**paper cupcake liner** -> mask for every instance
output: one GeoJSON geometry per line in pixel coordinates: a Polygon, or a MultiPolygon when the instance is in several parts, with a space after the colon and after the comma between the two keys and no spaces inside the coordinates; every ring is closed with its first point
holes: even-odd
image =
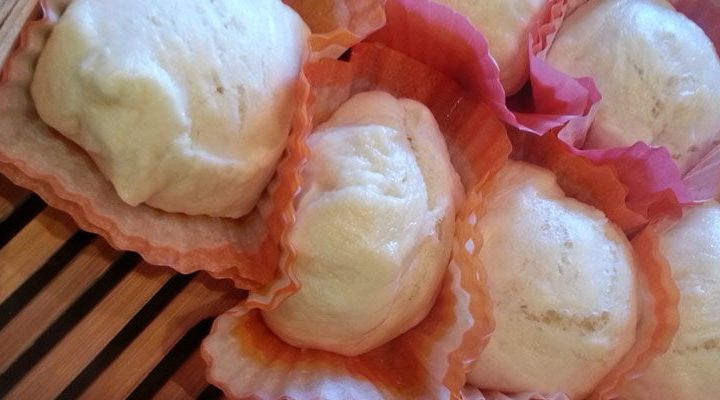
{"type": "Polygon", "coordinates": [[[466,291],[474,278],[456,266],[450,265],[436,305],[425,320],[409,332],[374,350],[356,357],[346,357],[322,351],[299,349],[285,343],[267,328],[258,309],[238,308],[216,319],[212,331],[202,344],[203,355],[208,365],[208,381],[222,389],[228,398],[235,399],[253,398],[264,399],[346,399],[421,398],[434,399],[451,398],[456,389],[449,389],[464,379],[466,362],[463,346],[476,346],[479,350],[483,335],[472,332],[472,325],[480,322],[471,319],[455,320],[454,315],[468,313],[467,308],[478,306],[476,297],[466,291]]]}
{"type": "MultiPolygon", "coordinates": [[[[657,250],[657,239],[651,224],[666,216],[677,217],[681,216],[681,208],[671,191],[665,192],[666,196],[655,198],[653,202],[647,203],[648,198],[634,199],[629,196],[628,183],[620,179],[626,174],[616,168],[644,168],[650,171],[663,170],[657,165],[643,165],[645,161],[654,159],[641,154],[651,149],[639,145],[617,151],[617,162],[605,164],[592,161],[592,154],[581,153],[558,138],[556,132],[540,137],[516,132],[510,134],[514,147],[513,157],[539,165],[555,173],[559,184],[567,195],[602,210],[611,222],[619,226],[633,237],[632,244],[635,251],[640,298],[638,312],[639,317],[635,341],[632,347],[604,378],[599,383],[590,398],[600,400],[610,399],[616,396],[617,388],[646,368],[650,360],[667,349],[677,328],[677,307],[678,295],[669,267],[657,250]]],[[[630,182],[639,185],[643,182],[630,182]]],[[[652,176],[645,178],[651,180],[652,176]]]]}
{"type": "MultiPolygon", "coordinates": [[[[68,2],[64,0],[41,2],[42,15],[25,26],[17,46],[9,58],[0,75],[0,172],[6,175],[14,182],[36,192],[49,204],[70,214],[84,230],[100,234],[116,248],[138,252],[150,263],[169,266],[185,274],[202,268],[218,278],[231,278],[240,288],[259,288],[274,279],[279,251],[278,238],[273,235],[273,221],[286,217],[292,210],[286,210],[287,202],[277,203],[279,193],[266,194],[254,212],[241,219],[216,218],[168,213],[144,205],[132,207],[122,201],[112,187],[83,150],[44,124],[37,115],[29,91],[36,61],[53,25],[68,2]]],[[[291,137],[304,132],[307,119],[304,108],[295,112],[291,137]]],[[[298,88],[298,102],[304,103],[308,93],[308,87],[302,76],[298,88]]]]}
{"type": "MultiPolygon", "coordinates": [[[[573,138],[584,138],[592,120],[588,119],[586,125],[582,125],[576,120],[563,127],[558,136],[567,143],[573,145],[575,154],[585,157],[597,165],[606,165],[616,171],[618,178],[628,189],[627,201],[630,208],[651,219],[662,217],[664,212],[671,216],[679,213],[679,205],[689,204],[694,200],[682,178],[681,174],[667,149],[663,147],[653,147],[641,142],[628,147],[597,150],[581,150],[583,144],[578,141],[573,142],[573,138]]],[[[537,54],[537,59],[544,58],[563,20],[571,11],[585,3],[588,0],[554,0],[556,12],[547,13],[547,22],[538,29],[551,39],[542,41],[536,38],[531,40],[531,51],[537,54]],[[558,9],[564,6],[564,12],[558,9]]],[[[592,107],[596,108],[601,97],[597,97],[592,107]]],[[[556,72],[552,67],[545,63],[546,67],[556,72]]],[[[594,111],[589,113],[594,117],[594,111]]]]}
{"type": "Polygon", "coordinates": [[[513,125],[530,133],[543,134],[556,129],[560,130],[558,136],[564,141],[576,147],[583,146],[586,135],[595,116],[602,97],[593,80],[585,77],[575,78],[553,68],[544,60],[564,19],[569,14],[569,5],[567,0],[549,0],[541,12],[537,22],[530,30],[528,47],[530,75],[530,94],[522,98],[522,93],[509,101],[513,106],[518,123],[513,125]]]}
{"type": "MultiPolygon", "coordinates": [[[[310,115],[314,126],[324,122],[339,106],[356,93],[372,90],[383,90],[399,98],[412,98],[425,104],[433,113],[446,139],[453,164],[460,175],[467,192],[467,199],[459,208],[453,245],[453,255],[434,307],[420,324],[388,343],[358,357],[346,357],[322,351],[299,349],[285,343],[267,328],[258,310],[273,307],[282,296],[264,295],[265,301],[245,302],[217,320],[213,330],[203,345],[203,354],[209,365],[208,378],[231,398],[254,397],[264,399],[290,398],[294,399],[327,398],[367,399],[376,398],[458,398],[471,363],[477,359],[493,328],[492,307],[485,283],[484,269],[475,256],[482,243],[473,227],[482,204],[483,185],[502,167],[510,151],[510,144],[503,126],[487,107],[466,96],[459,86],[444,75],[407,56],[378,44],[362,43],[354,47],[349,62],[325,59],[308,65],[305,70],[311,85],[310,115]]],[[[288,288],[287,281],[293,281],[291,263],[287,264],[289,277],[277,286],[288,288]]],[[[307,147],[295,145],[295,151],[305,158],[310,154],[307,147]]]]}
{"type": "MultiPolygon", "coordinates": [[[[686,205],[694,201],[703,201],[715,197],[718,193],[718,187],[720,183],[720,167],[718,160],[720,149],[720,145],[711,151],[692,169],[686,173],[682,181],[678,180],[679,173],[674,172],[674,163],[664,148],[649,146],[643,143],[639,143],[626,149],[627,152],[639,155],[643,152],[648,159],[645,163],[658,170],[645,172],[641,169],[637,170],[620,168],[625,172],[628,181],[633,181],[641,186],[629,185],[631,195],[637,198],[661,196],[663,191],[669,190],[674,193],[679,203],[686,205]],[[643,184],[646,173],[653,175],[662,180],[653,179],[653,187],[643,184]]],[[[703,29],[715,46],[716,50],[720,50],[720,2],[713,0],[670,0],[674,7],[696,23],[703,29]]],[[[595,161],[612,161],[622,149],[611,149],[607,150],[595,150],[589,153],[577,152],[589,157],[595,161]]],[[[587,0],[566,0],[567,8],[565,15],[587,2],[587,0]]],[[[551,25],[558,29],[562,22],[563,16],[558,14],[553,17],[556,21],[551,25]]],[[[542,57],[545,53],[539,53],[542,57]]]]}
{"type": "Polygon", "coordinates": [[[510,135],[514,145],[514,158],[522,159],[537,164],[554,172],[558,178],[558,183],[569,196],[576,198],[601,210],[630,237],[649,223],[668,216],[677,217],[681,215],[683,203],[692,200],[684,185],[680,184],[680,173],[665,149],[655,148],[639,143],[631,147],[606,150],[578,150],[559,139],[556,131],[543,136],[528,135],[517,131],[511,131],[510,135]],[[682,193],[682,198],[678,199],[678,193],[682,193]]]}
{"type": "MultiPolygon", "coordinates": [[[[576,148],[581,148],[598,107],[601,97],[591,78],[576,79],[556,70],[544,61],[544,57],[568,11],[568,0],[549,0],[541,12],[536,25],[531,28],[529,37],[530,85],[512,98],[506,99],[500,82],[497,66],[489,54],[485,39],[464,17],[441,5],[425,0],[388,0],[386,8],[388,24],[365,41],[381,43],[406,54],[448,75],[482,99],[505,123],[532,136],[554,132],[565,142],[576,148]]],[[[668,153],[662,149],[639,145],[626,151],[623,157],[618,157],[619,149],[602,152],[585,153],[578,151],[579,155],[591,157],[593,162],[609,165],[626,160],[635,160],[634,166],[663,167],[658,171],[614,166],[613,169],[622,173],[621,180],[628,182],[644,182],[644,185],[628,185],[628,195],[633,205],[645,202],[653,204],[672,192],[681,204],[692,200],[680,178],[679,172],[671,171],[676,167],[668,153]],[[643,180],[649,176],[654,178],[647,183],[643,180]]]]}
{"type": "Polygon", "coordinates": [[[494,391],[482,391],[476,388],[467,385],[463,390],[463,400],[570,400],[568,396],[563,393],[545,394],[534,392],[527,392],[514,394],[510,395],[494,391]]]}
{"type": "Polygon", "coordinates": [[[543,134],[553,128],[569,127],[562,136],[572,143],[583,143],[586,128],[589,124],[600,96],[590,79],[575,79],[552,69],[536,54],[541,54],[551,41],[564,14],[564,1],[550,0],[543,10],[538,24],[531,29],[530,61],[532,93],[520,92],[512,102],[518,112],[511,111],[506,102],[505,93],[500,82],[498,67],[490,55],[485,38],[465,17],[442,5],[426,0],[388,0],[386,8],[387,25],[369,37],[367,41],[380,43],[404,53],[448,75],[479,97],[507,124],[535,134],[543,134]]]}
{"type": "Polygon", "coordinates": [[[574,153],[586,158],[597,165],[610,167],[617,175],[618,180],[628,189],[626,200],[628,207],[642,215],[649,222],[653,222],[665,217],[679,217],[682,212],[682,207],[693,203],[693,196],[683,180],[679,170],[666,147],[652,147],[641,141],[629,147],[601,150],[581,150],[573,149],[574,153]]]}
{"type": "Polygon", "coordinates": [[[384,0],[283,0],[285,4],[291,7],[302,17],[313,33],[310,39],[310,46],[312,50],[311,60],[317,60],[323,58],[331,58],[336,59],[351,47],[385,24],[384,0]]]}
{"type": "Polygon", "coordinates": [[[678,328],[679,320],[678,304],[679,300],[679,292],[666,259],[660,253],[658,236],[654,226],[649,226],[631,241],[636,255],[636,263],[639,268],[639,281],[642,289],[640,293],[638,326],[634,345],[608,375],[603,379],[595,390],[591,398],[601,400],[618,398],[620,389],[626,382],[635,378],[645,371],[654,358],[667,351],[678,328]]]}
{"type": "Polygon", "coordinates": [[[720,146],[716,146],[694,167],[686,173],[683,179],[690,192],[692,197],[697,201],[703,202],[712,199],[720,199],[720,146]]]}

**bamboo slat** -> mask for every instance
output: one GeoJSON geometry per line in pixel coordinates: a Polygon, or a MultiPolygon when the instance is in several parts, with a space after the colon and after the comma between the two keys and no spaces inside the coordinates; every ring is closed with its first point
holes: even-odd
{"type": "Polygon", "coordinates": [[[8,243],[0,251],[0,302],[2,302],[45,263],[77,230],[77,226],[67,214],[51,208],[46,208],[26,226],[8,243]]]}
{"type": "Polygon", "coordinates": [[[189,398],[197,398],[208,386],[205,377],[197,371],[204,371],[205,367],[205,363],[200,354],[199,349],[196,349],[185,361],[180,367],[153,396],[154,400],[189,398]]]}
{"type": "Polygon", "coordinates": [[[129,274],[78,324],[29,372],[9,394],[9,398],[18,399],[36,399],[55,398],[78,376],[119,332],[125,325],[155,294],[173,275],[169,270],[143,264],[129,274]]]}
{"type": "Polygon", "coordinates": [[[20,313],[13,318],[4,329],[0,331],[0,353],[4,355],[0,360],[0,371],[5,371],[14,360],[21,354],[59,317],[105,272],[112,262],[119,254],[100,238],[96,238],[93,243],[64,268],[60,274],[54,279],[23,308],[20,313]]]}
{"type": "MultiPolygon", "coordinates": [[[[184,290],[176,296],[146,328],[143,332],[103,373],[88,389],[81,398],[88,400],[102,398],[110,400],[126,398],[162,358],[182,337],[184,333],[204,319],[216,316],[239,302],[240,298],[227,282],[214,281],[204,273],[196,276],[184,290]]],[[[194,372],[204,376],[204,368],[194,372]]]]}
{"type": "Polygon", "coordinates": [[[1,175],[0,176],[0,222],[4,221],[30,194],[28,191],[12,184],[8,179],[1,175]]]}
{"type": "Polygon", "coordinates": [[[37,0],[2,0],[0,3],[0,64],[4,64],[4,61],[11,50],[19,34],[22,27],[25,22],[35,9],[37,0]]]}

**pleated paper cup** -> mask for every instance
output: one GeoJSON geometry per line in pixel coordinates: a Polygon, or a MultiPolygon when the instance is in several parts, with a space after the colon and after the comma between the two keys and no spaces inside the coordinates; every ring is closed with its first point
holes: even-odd
{"type": "MultiPolygon", "coordinates": [[[[347,357],[323,351],[301,349],[291,346],[272,333],[263,321],[260,310],[273,308],[294,291],[303,289],[293,273],[293,251],[287,240],[283,241],[285,249],[281,269],[287,275],[278,277],[276,285],[259,295],[252,291],[247,301],[219,318],[203,346],[210,381],[223,389],[229,398],[296,399],[333,398],[360,399],[385,398],[413,398],[422,399],[459,398],[470,365],[477,359],[492,329],[492,308],[485,283],[484,269],[476,257],[483,241],[472,227],[481,212],[485,185],[504,164],[510,152],[510,143],[503,126],[489,108],[444,74],[404,54],[377,43],[361,43],[353,48],[349,61],[324,60],[308,65],[305,70],[311,86],[309,108],[313,127],[327,120],[338,107],[355,94],[379,89],[399,98],[409,98],[422,102],[431,110],[443,132],[454,167],[460,175],[466,192],[466,201],[459,206],[451,261],[448,266],[437,300],[427,317],[419,324],[390,342],[359,356],[347,357]]],[[[295,159],[296,173],[291,192],[298,194],[303,185],[300,172],[307,158],[313,156],[299,135],[289,148],[289,156],[295,159]]],[[[292,227],[290,223],[284,229],[284,238],[292,227]]]]}

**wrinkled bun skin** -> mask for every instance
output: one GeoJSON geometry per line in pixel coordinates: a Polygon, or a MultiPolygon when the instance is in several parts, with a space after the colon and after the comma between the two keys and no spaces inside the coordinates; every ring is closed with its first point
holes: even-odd
{"type": "Polygon", "coordinates": [[[324,350],[349,356],[361,354],[386,343],[419,323],[431,309],[449,261],[454,231],[455,208],[463,197],[458,176],[451,165],[445,142],[433,116],[423,104],[407,99],[399,100],[384,92],[360,93],[349,100],[308,139],[311,154],[304,172],[303,188],[297,208],[297,221],[290,234],[290,241],[298,253],[293,269],[302,287],[276,309],[262,313],[266,323],[283,340],[298,347],[324,350]]]}
{"type": "Polygon", "coordinates": [[[667,259],[680,292],[679,312],[680,320],[679,328],[668,351],[652,361],[650,367],[637,379],[629,383],[623,390],[623,399],[636,400],[711,399],[717,397],[720,392],[720,278],[720,205],[714,200],[703,205],[685,209],[683,217],[660,235],[660,252],[667,259]]]}
{"type": "Polygon", "coordinates": [[[595,0],[583,4],[565,20],[550,49],[547,59],[551,65],[573,76],[589,76],[594,79],[603,97],[597,115],[589,132],[585,147],[597,149],[628,146],[640,141],[656,146],[666,146],[682,172],[689,171],[720,139],[720,113],[716,111],[720,98],[720,60],[712,43],[699,27],[664,0],[595,0]]]}
{"type": "Polygon", "coordinates": [[[468,381],[477,387],[511,393],[537,391],[543,393],[564,392],[574,399],[584,399],[634,343],[637,319],[637,300],[634,258],[631,246],[620,229],[609,221],[602,212],[565,195],[550,171],[526,163],[510,161],[498,174],[486,201],[487,210],[477,223],[483,239],[480,258],[487,272],[490,295],[494,304],[495,332],[468,377],[468,381]]]}
{"type": "Polygon", "coordinates": [[[286,143],[296,102],[296,87],[301,66],[306,56],[308,29],[298,14],[278,0],[251,2],[220,0],[143,1],[139,0],[75,0],[62,14],[41,54],[31,87],[32,96],[41,119],[84,149],[113,186],[122,200],[131,205],[146,204],[168,212],[236,218],[245,215],[253,209],[271,176],[286,143]]]}

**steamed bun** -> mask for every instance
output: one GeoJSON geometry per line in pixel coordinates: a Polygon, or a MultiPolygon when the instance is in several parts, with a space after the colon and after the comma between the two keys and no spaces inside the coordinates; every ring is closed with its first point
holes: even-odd
{"type": "Polygon", "coordinates": [[[711,399],[720,394],[720,205],[714,201],[687,210],[681,220],[660,236],[660,251],[667,259],[680,292],[679,312],[680,320],[679,329],[668,351],[653,361],[646,372],[625,387],[623,399],[634,400],[711,399]]]}
{"type": "Polygon", "coordinates": [[[490,294],[493,301],[496,329],[481,357],[468,376],[468,381],[480,388],[512,393],[530,391],[546,393],[564,392],[574,399],[584,398],[633,345],[636,328],[636,281],[632,249],[623,233],[598,210],[576,200],[566,197],[551,172],[529,164],[512,161],[497,174],[493,189],[486,200],[486,214],[480,218],[477,225],[483,238],[480,258],[486,269],[490,294]]]}
{"type": "Polygon", "coordinates": [[[304,173],[304,186],[297,209],[297,220],[290,234],[290,241],[298,253],[294,269],[301,286],[300,291],[285,300],[277,309],[263,313],[266,323],[282,339],[294,346],[324,350],[351,356],[366,352],[385,343],[419,323],[429,312],[449,261],[453,234],[456,203],[461,195],[458,177],[450,163],[447,149],[434,117],[424,105],[408,99],[399,100],[383,92],[369,92],[356,95],[339,108],[329,121],[322,125],[309,137],[310,157],[304,173]]]}
{"type": "Polygon", "coordinates": [[[83,148],[92,158],[123,200],[131,205],[146,204],[170,212],[227,217],[238,217],[248,213],[254,206],[265,187],[285,146],[295,105],[296,82],[306,53],[308,30],[299,16],[279,0],[251,2],[224,0],[143,1],[139,0],[75,0],[63,13],[41,55],[31,89],[38,112],[44,121],[83,148]]]}
{"type": "Polygon", "coordinates": [[[527,80],[529,73],[528,49],[529,39],[529,29],[536,20],[545,2],[544,0],[437,0],[468,18],[475,28],[480,31],[487,40],[491,56],[495,59],[500,71],[500,78],[507,95],[513,94],[520,90],[527,80]]]}
{"type": "Polygon", "coordinates": [[[638,141],[658,146],[666,146],[682,171],[687,171],[720,140],[720,113],[716,111],[720,100],[720,61],[713,45],[700,28],[664,0],[594,0],[586,3],[567,18],[557,35],[548,55],[548,63],[572,76],[591,76],[596,82],[603,97],[598,114],[589,132],[586,148],[606,148],[631,145],[638,141]]]}

